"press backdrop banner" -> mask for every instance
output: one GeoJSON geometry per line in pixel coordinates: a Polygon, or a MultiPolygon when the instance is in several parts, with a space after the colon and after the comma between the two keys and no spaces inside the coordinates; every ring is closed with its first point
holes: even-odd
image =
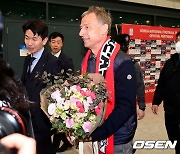
{"type": "Polygon", "coordinates": [[[145,89],[145,93],[146,103],[151,103],[152,101],[156,85],[159,78],[160,72],[166,60],[169,59],[171,54],[175,53],[175,44],[176,34],[180,29],[180,28],[173,28],[154,26],[137,25],[131,24],[122,24],[122,34],[129,34],[131,39],[129,47],[129,52],[130,56],[137,60],[139,63],[142,69],[144,75],[145,89]]]}

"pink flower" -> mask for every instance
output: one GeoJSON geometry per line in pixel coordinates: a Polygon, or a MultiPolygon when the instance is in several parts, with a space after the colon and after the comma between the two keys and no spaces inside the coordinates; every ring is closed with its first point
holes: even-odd
{"type": "Polygon", "coordinates": [[[86,94],[84,90],[80,90],[80,92],[82,96],[86,96],[86,94]]]}
{"type": "Polygon", "coordinates": [[[71,102],[75,102],[79,100],[80,99],[73,97],[75,96],[70,96],[70,100],[71,102]]]}
{"type": "Polygon", "coordinates": [[[77,91],[79,91],[80,93],[81,88],[78,84],[76,87],[77,91]]]}
{"type": "Polygon", "coordinates": [[[90,132],[91,131],[93,126],[91,122],[90,121],[86,121],[85,123],[84,121],[83,127],[82,125],[84,132],[90,132]]]}
{"type": "Polygon", "coordinates": [[[74,123],[73,119],[66,119],[65,121],[67,129],[68,128],[69,128],[73,127],[74,123]]]}
{"type": "Polygon", "coordinates": [[[94,99],[96,98],[96,96],[94,92],[91,92],[91,98],[94,99]]]}
{"type": "Polygon", "coordinates": [[[100,108],[96,107],[98,108],[95,108],[96,115],[99,115],[100,113],[100,108]]]}
{"type": "Polygon", "coordinates": [[[79,112],[82,113],[85,111],[83,106],[81,102],[79,100],[78,102],[77,100],[76,105],[79,109],[79,112]]]}
{"type": "Polygon", "coordinates": [[[92,99],[89,95],[89,97],[87,97],[87,103],[89,104],[93,103],[92,99]]]}
{"type": "Polygon", "coordinates": [[[53,115],[55,112],[56,107],[55,103],[51,103],[48,107],[48,113],[49,115],[53,115]]]}
{"type": "Polygon", "coordinates": [[[101,110],[101,103],[99,103],[97,107],[95,109],[96,115],[99,115],[101,110]]]}
{"type": "Polygon", "coordinates": [[[88,89],[85,93],[86,96],[91,96],[91,91],[89,90],[88,89]]]}
{"type": "Polygon", "coordinates": [[[78,108],[82,107],[82,104],[79,100],[78,102],[77,100],[76,105],[78,108]]]}
{"type": "Polygon", "coordinates": [[[85,111],[84,107],[82,105],[79,109],[79,112],[82,113],[85,111]]]}
{"type": "Polygon", "coordinates": [[[51,94],[51,97],[54,99],[58,99],[61,95],[60,91],[58,90],[57,90],[51,94]]]}

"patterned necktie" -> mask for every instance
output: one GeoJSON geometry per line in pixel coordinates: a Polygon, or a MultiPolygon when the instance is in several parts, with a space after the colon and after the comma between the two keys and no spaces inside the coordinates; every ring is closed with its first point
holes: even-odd
{"type": "Polygon", "coordinates": [[[34,57],[30,57],[28,67],[28,75],[30,75],[31,71],[31,66],[33,62],[36,58],[34,57]]]}

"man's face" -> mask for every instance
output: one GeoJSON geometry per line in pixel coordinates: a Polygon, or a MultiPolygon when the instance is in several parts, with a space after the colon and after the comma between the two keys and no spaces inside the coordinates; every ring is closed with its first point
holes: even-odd
{"type": "MultiPolygon", "coordinates": [[[[98,22],[98,21],[94,13],[91,13],[86,15],[82,18],[80,26],[80,30],[79,34],[81,38],[82,38],[84,42],[84,46],[93,50],[94,49],[99,49],[102,45],[104,42],[104,38],[108,37],[107,36],[107,29],[105,31],[103,23],[98,22]]],[[[105,26],[107,27],[107,25],[105,26]]]]}
{"type": "Polygon", "coordinates": [[[55,54],[59,52],[62,48],[63,47],[63,43],[61,37],[57,37],[52,39],[49,41],[50,48],[51,46],[51,51],[55,54]]]}
{"type": "Polygon", "coordinates": [[[37,53],[39,51],[43,48],[47,41],[47,39],[46,37],[43,41],[42,39],[39,35],[38,37],[38,34],[34,35],[32,31],[30,29],[25,32],[25,36],[24,41],[29,52],[33,54],[33,53],[37,53]]]}

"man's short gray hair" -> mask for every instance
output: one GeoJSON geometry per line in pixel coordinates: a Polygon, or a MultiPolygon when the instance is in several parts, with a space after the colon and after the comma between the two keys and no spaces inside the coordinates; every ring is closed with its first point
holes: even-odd
{"type": "Polygon", "coordinates": [[[111,31],[111,27],[112,21],[111,14],[108,12],[102,7],[94,6],[90,6],[88,10],[84,12],[81,16],[82,18],[87,15],[91,13],[94,13],[96,16],[99,22],[101,22],[103,24],[107,24],[108,26],[108,35],[110,35],[111,31]]]}

